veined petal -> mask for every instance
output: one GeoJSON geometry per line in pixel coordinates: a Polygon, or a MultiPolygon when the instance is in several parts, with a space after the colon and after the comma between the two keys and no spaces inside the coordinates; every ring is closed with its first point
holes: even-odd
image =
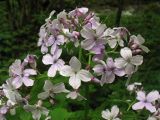
{"type": "Polygon", "coordinates": [[[78,89],[79,88],[81,84],[81,80],[75,75],[71,76],[69,80],[69,84],[75,89],[78,89]]]}
{"type": "Polygon", "coordinates": [[[141,65],[143,62],[143,56],[139,55],[135,55],[137,56],[133,56],[131,59],[131,63],[134,65],[141,65]]]}
{"type": "Polygon", "coordinates": [[[132,107],[133,110],[137,110],[145,108],[144,107],[145,103],[141,102],[136,102],[138,103],[135,103],[132,107]]]}
{"type": "Polygon", "coordinates": [[[145,52],[147,53],[151,50],[147,49],[149,48],[143,45],[140,45],[140,48],[145,52]]]}
{"type": "Polygon", "coordinates": [[[94,33],[95,35],[94,31],[91,30],[87,28],[83,28],[85,29],[82,29],[80,33],[81,33],[82,37],[88,39],[93,39],[94,37],[94,33]]]}
{"type": "Polygon", "coordinates": [[[54,77],[56,74],[57,70],[57,66],[54,64],[52,65],[51,66],[48,71],[48,76],[50,77],[54,77]]]}
{"type": "Polygon", "coordinates": [[[29,86],[33,86],[34,82],[33,80],[28,77],[24,77],[22,78],[24,85],[28,87],[29,86]]]}
{"type": "Polygon", "coordinates": [[[65,77],[71,76],[75,74],[71,67],[67,65],[64,66],[64,68],[63,66],[61,70],[60,68],[60,74],[63,76],[67,76],[65,77]]]}
{"type": "Polygon", "coordinates": [[[45,65],[48,65],[53,64],[53,57],[49,54],[47,54],[43,56],[42,61],[45,65]]]}
{"type": "Polygon", "coordinates": [[[91,81],[92,75],[89,71],[85,70],[81,69],[83,70],[81,70],[77,73],[77,77],[84,82],[86,82],[91,81]]]}
{"type": "Polygon", "coordinates": [[[159,92],[157,91],[153,91],[149,93],[148,94],[146,98],[148,102],[153,102],[159,98],[159,92]]]}
{"type": "Polygon", "coordinates": [[[111,48],[115,48],[116,44],[117,44],[117,40],[115,39],[110,39],[112,40],[108,40],[108,44],[111,48]]]}
{"type": "Polygon", "coordinates": [[[114,70],[114,74],[116,74],[117,76],[121,76],[120,77],[125,75],[125,70],[120,68],[115,68],[114,70]]]}
{"type": "Polygon", "coordinates": [[[70,59],[69,64],[74,71],[77,72],[81,69],[81,64],[79,60],[74,56],[70,59]]]}
{"type": "Polygon", "coordinates": [[[122,48],[120,52],[121,56],[126,60],[130,59],[131,57],[132,59],[132,51],[127,47],[123,48],[122,48]]]}

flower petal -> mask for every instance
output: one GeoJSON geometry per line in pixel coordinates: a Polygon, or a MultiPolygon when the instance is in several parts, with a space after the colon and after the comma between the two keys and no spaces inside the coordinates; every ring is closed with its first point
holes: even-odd
{"type": "Polygon", "coordinates": [[[83,28],[85,29],[82,29],[80,33],[81,33],[82,37],[88,39],[93,39],[94,37],[94,33],[95,35],[94,31],[91,30],[87,28],[83,28]]]}
{"type": "Polygon", "coordinates": [[[48,71],[48,76],[50,77],[54,77],[56,74],[57,70],[57,66],[53,64],[53,66],[52,64],[48,71]]]}
{"type": "Polygon", "coordinates": [[[111,114],[109,110],[107,108],[105,111],[102,111],[101,115],[102,113],[102,118],[105,118],[103,119],[109,120],[111,116],[111,114]]]}
{"type": "Polygon", "coordinates": [[[132,51],[127,47],[123,48],[120,50],[120,52],[121,56],[126,60],[130,59],[131,57],[132,59],[132,51]]]}
{"type": "Polygon", "coordinates": [[[83,40],[81,43],[81,47],[85,49],[85,50],[89,50],[93,48],[94,47],[96,43],[95,43],[94,39],[85,39],[87,40],[83,40]]]}
{"type": "Polygon", "coordinates": [[[135,103],[132,107],[133,110],[137,110],[145,108],[144,107],[145,103],[141,102],[136,102],[138,103],[135,103]]]}
{"type": "Polygon", "coordinates": [[[122,58],[116,58],[115,61],[115,66],[118,68],[124,68],[127,64],[127,62],[122,58]]]}
{"type": "Polygon", "coordinates": [[[95,73],[99,74],[99,75],[103,74],[104,70],[104,66],[100,64],[96,65],[95,65],[93,69],[95,73]]]}
{"type": "Polygon", "coordinates": [[[68,77],[69,76],[75,75],[74,74],[74,72],[70,66],[66,65],[63,67],[62,68],[60,71],[60,75],[68,77]]]}
{"type": "Polygon", "coordinates": [[[55,84],[53,87],[54,94],[55,93],[68,92],[69,92],[65,87],[64,83],[57,83],[59,84],[55,84]]]}
{"type": "Polygon", "coordinates": [[[74,56],[70,59],[69,64],[74,71],[77,72],[81,69],[81,64],[79,60],[74,56]]]}
{"type": "Polygon", "coordinates": [[[141,65],[143,62],[143,56],[139,55],[134,56],[132,57],[130,62],[134,65],[141,65]]]}
{"type": "Polygon", "coordinates": [[[108,40],[108,44],[111,48],[115,48],[116,44],[117,44],[117,40],[115,39],[110,39],[112,40],[108,40]]]}
{"type": "Polygon", "coordinates": [[[119,112],[119,108],[115,105],[111,108],[111,112],[113,116],[114,114],[114,118],[118,116],[119,112]]]}
{"type": "Polygon", "coordinates": [[[155,106],[154,106],[150,103],[146,103],[145,106],[145,108],[151,112],[151,113],[156,112],[156,110],[155,106]]]}
{"type": "Polygon", "coordinates": [[[22,78],[18,76],[16,78],[12,79],[12,84],[16,89],[21,87],[22,85],[22,78]]]}
{"type": "Polygon", "coordinates": [[[72,75],[74,76],[71,76],[69,80],[69,84],[75,89],[78,89],[79,88],[81,84],[81,80],[77,77],[75,76],[77,75],[72,75]]]}
{"type": "Polygon", "coordinates": [[[25,74],[32,75],[36,75],[37,74],[36,70],[32,69],[26,69],[22,72],[25,74]]]}
{"type": "Polygon", "coordinates": [[[144,101],[146,98],[146,96],[144,92],[143,91],[139,91],[138,93],[137,91],[137,95],[136,99],[142,101],[144,101]]]}
{"type": "Polygon", "coordinates": [[[49,96],[49,92],[43,92],[38,94],[38,98],[44,100],[48,98],[49,96]]]}
{"type": "Polygon", "coordinates": [[[125,70],[126,74],[130,75],[131,73],[132,75],[135,70],[135,67],[131,64],[128,63],[126,66],[125,70]]]}
{"type": "Polygon", "coordinates": [[[102,36],[106,28],[106,25],[105,24],[101,24],[97,27],[96,32],[96,33],[98,36],[102,36]]]}
{"type": "Polygon", "coordinates": [[[30,80],[29,77],[24,77],[22,78],[24,85],[28,87],[29,86],[33,86],[34,82],[31,78],[30,80]]]}
{"type": "Polygon", "coordinates": [[[157,91],[153,91],[149,93],[146,98],[148,102],[153,102],[159,98],[159,92],[157,91]]]}
{"type": "Polygon", "coordinates": [[[47,54],[43,56],[42,61],[45,65],[53,64],[53,57],[49,54],[47,54]]]}
{"type": "Polygon", "coordinates": [[[44,84],[44,88],[43,86],[44,91],[46,91],[46,92],[52,89],[53,89],[53,85],[51,81],[47,80],[46,80],[44,84]]]}
{"type": "Polygon", "coordinates": [[[84,82],[86,82],[91,81],[92,75],[89,71],[85,70],[81,69],[83,70],[81,70],[77,73],[77,77],[84,82]]]}
{"type": "Polygon", "coordinates": [[[114,70],[114,74],[118,75],[116,76],[120,76],[120,77],[125,75],[125,70],[122,68],[123,69],[119,68],[115,68],[114,70]]]}

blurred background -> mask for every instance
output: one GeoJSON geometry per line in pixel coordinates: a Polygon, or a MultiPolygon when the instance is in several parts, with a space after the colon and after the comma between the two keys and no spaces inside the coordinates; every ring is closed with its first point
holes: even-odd
{"type": "Polygon", "coordinates": [[[142,82],[147,85],[147,89],[160,89],[160,52],[159,54],[160,48],[160,0],[1,0],[0,3],[0,64],[0,84],[8,77],[8,67],[14,60],[19,58],[23,58],[29,53],[34,53],[41,56],[40,50],[37,46],[38,34],[40,26],[44,23],[45,18],[48,17],[49,13],[53,10],[57,10],[57,13],[65,9],[67,11],[71,10],[77,7],[85,6],[92,10],[96,12],[99,17],[100,17],[102,22],[106,24],[109,27],[119,26],[123,26],[127,28],[133,34],[141,34],[146,40],[146,45],[152,51],[144,55],[144,63],[140,69],[138,73],[136,73],[133,79],[142,82]]]}

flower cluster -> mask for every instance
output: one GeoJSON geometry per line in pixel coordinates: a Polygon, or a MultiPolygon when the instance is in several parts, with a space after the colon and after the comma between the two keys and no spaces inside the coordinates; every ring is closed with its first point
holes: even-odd
{"type": "MultiPolygon", "coordinates": [[[[41,47],[41,52],[43,56],[42,60],[43,64],[49,66],[47,76],[53,78],[59,75],[63,78],[64,77],[69,77],[68,83],[74,89],[70,90],[67,90],[64,83],[60,82],[54,85],[50,80],[45,80],[43,92],[39,93],[37,102],[33,105],[29,105],[29,99],[28,95],[21,95],[19,91],[24,88],[21,86],[30,87],[34,85],[33,75],[34,76],[38,74],[36,61],[37,57],[34,55],[27,55],[23,62],[20,60],[16,60],[9,68],[9,74],[10,78],[2,86],[2,98],[4,101],[0,108],[0,118],[4,118],[5,114],[20,105],[27,111],[31,112],[33,119],[38,120],[41,118],[41,114],[46,116],[46,120],[51,118],[49,115],[49,110],[42,106],[44,100],[50,100],[51,103],[54,103],[54,98],[56,94],[61,93],[67,93],[66,97],[73,99],[87,99],[79,93],[80,87],[84,85],[82,84],[87,82],[91,83],[94,82],[101,85],[113,83],[116,79],[122,77],[126,77],[130,78],[138,69],[138,67],[143,63],[143,59],[142,52],[149,52],[149,49],[143,45],[145,39],[140,35],[131,35],[127,29],[123,27],[108,28],[105,24],[102,24],[99,17],[97,17],[95,13],[88,10],[88,8],[82,7],[69,12],[63,11],[58,14],[56,18],[53,17],[56,11],[52,11],[49,16],[45,21],[45,24],[41,26],[39,34],[38,46],[41,47]]],[[[139,102],[133,105],[133,109],[136,110],[145,108],[152,112],[156,112],[156,107],[152,103],[158,99],[159,95],[157,91],[152,92],[147,95],[142,91],[137,91],[137,99],[139,102]]],[[[111,110],[102,111],[102,117],[107,120],[121,120],[118,117],[119,113],[119,109],[117,106],[113,106],[111,110]]],[[[132,91],[136,89],[138,84],[135,84],[128,86],[128,90],[132,91]]]]}

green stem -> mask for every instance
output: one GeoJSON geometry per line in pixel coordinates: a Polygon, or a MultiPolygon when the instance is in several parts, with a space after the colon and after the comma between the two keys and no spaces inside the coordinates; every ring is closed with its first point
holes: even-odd
{"type": "MultiPolygon", "coordinates": [[[[90,119],[88,117],[89,109],[89,105],[88,101],[89,97],[89,86],[87,85],[85,85],[85,95],[87,99],[85,102],[85,110],[84,119],[86,120],[90,119]]],[[[88,64],[90,67],[91,61],[91,59],[92,55],[89,55],[88,60],[88,64]]]]}
{"type": "Polygon", "coordinates": [[[79,57],[78,55],[79,61],[81,61],[82,55],[82,49],[80,45],[79,50],[79,57]]]}
{"type": "Polygon", "coordinates": [[[128,112],[132,106],[135,102],[137,100],[133,100],[135,101],[131,103],[127,109],[128,112]]]}

